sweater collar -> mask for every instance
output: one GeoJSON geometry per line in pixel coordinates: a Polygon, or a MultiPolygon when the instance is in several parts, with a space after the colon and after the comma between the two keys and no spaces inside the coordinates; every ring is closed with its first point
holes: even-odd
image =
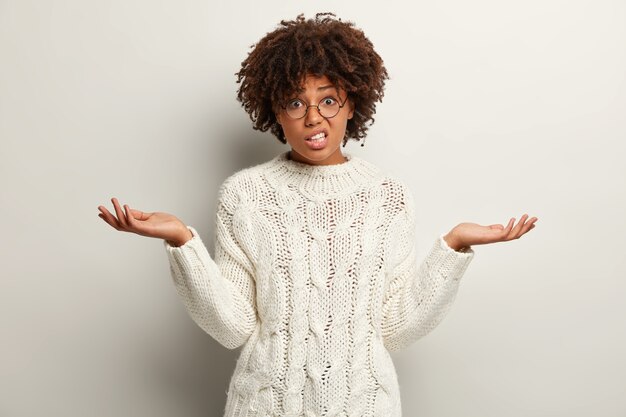
{"type": "Polygon", "coordinates": [[[289,151],[285,151],[277,155],[266,164],[265,175],[272,187],[277,188],[287,187],[298,190],[305,196],[315,200],[341,195],[355,190],[364,185],[374,182],[382,176],[381,170],[375,165],[361,158],[346,152],[342,153],[347,160],[343,163],[330,165],[312,165],[289,159],[288,155],[289,151]]]}

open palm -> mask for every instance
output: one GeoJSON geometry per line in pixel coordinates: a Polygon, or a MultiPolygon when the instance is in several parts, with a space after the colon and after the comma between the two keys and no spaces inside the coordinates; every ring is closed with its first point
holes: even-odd
{"type": "Polygon", "coordinates": [[[511,218],[506,227],[501,224],[495,224],[484,226],[474,223],[460,223],[451,230],[446,237],[446,241],[454,248],[467,247],[467,246],[493,243],[517,239],[535,227],[535,222],[539,219],[535,217],[528,219],[528,215],[525,213],[515,227],[515,218],[511,218]]]}
{"type": "Polygon", "coordinates": [[[124,211],[115,197],[111,199],[113,203],[117,218],[103,206],[98,206],[98,209],[102,212],[97,215],[117,230],[135,233],[144,236],[164,239],[170,241],[179,240],[182,233],[185,233],[186,228],[185,224],[174,215],[162,212],[154,212],[150,213],[135,209],[131,209],[128,205],[124,205],[124,211]]]}

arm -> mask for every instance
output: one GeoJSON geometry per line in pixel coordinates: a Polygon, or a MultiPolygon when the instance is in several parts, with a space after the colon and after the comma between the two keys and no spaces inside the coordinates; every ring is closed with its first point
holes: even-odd
{"type": "Polygon", "coordinates": [[[179,295],[182,299],[190,316],[201,328],[221,344],[230,349],[237,348],[246,342],[257,325],[257,316],[255,300],[254,266],[238,244],[232,232],[232,205],[225,201],[230,196],[221,188],[216,214],[215,260],[210,256],[195,228],[187,226],[193,237],[181,246],[172,246],[164,240],[170,266],[170,272],[179,295]]]}
{"type": "Polygon", "coordinates": [[[418,266],[416,253],[415,238],[414,203],[412,193],[403,186],[402,209],[390,228],[390,235],[393,240],[390,265],[387,272],[382,317],[382,334],[385,346],[390,351],[396,351],[406,347],[427,334],[439,324],[450,308],[455,298],[461,278],[473,257],[475,252],[470,247],[462,248],[463,252],[456,251],[449,246],[443,234],[438,237],[423,261],[418,266]]]}

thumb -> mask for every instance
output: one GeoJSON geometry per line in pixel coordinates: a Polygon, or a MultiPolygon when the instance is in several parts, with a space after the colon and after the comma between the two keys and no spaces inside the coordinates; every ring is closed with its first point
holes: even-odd
{"type": "Polygon", "coordinates": [[[140,210],[134,209],[133,209],[129,207],[132,217],[137,220],[142,220],[145,218],[149,217],[149,216],[140,210]]]}

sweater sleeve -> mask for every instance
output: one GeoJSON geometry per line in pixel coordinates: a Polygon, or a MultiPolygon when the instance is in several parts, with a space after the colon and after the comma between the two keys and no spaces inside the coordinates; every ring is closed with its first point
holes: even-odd
{"type": "Polygon", "coordinates": [[[254,267],[236,240],[232,231],[233,227],[231,205],[225,201],[229,196],[222,187],[217,207],[216,216],[215,260],[211,257],[195,228],[187,225],[193,237],[180,247],[174,247],[163,241],[168,257],[171,275],[178,294],[182,299],[190,316],[201,328],[226,348],[234,349],[244,344],[253,332],[258,322],[255,299],[254,267]]]}
{"type": "Polygon", "coordinates": [[[383,306],[381,331],[385,347],[390,351],[396,351],[405,348],[434,329],[442,320],[450,308],[456,296],[461,278],[474,256],[474,251],[470,248],[465,252],[459,252],[449,247],[443,237],[445,233],[438,236],[423,261],[418,265],[415,238],[415,222],[414,199],[409,189],[404,186],[400,199],[402,208],[390,227],[390,235],[393,240],[390,253],[391,259],[388,265],[383,306]]]}

